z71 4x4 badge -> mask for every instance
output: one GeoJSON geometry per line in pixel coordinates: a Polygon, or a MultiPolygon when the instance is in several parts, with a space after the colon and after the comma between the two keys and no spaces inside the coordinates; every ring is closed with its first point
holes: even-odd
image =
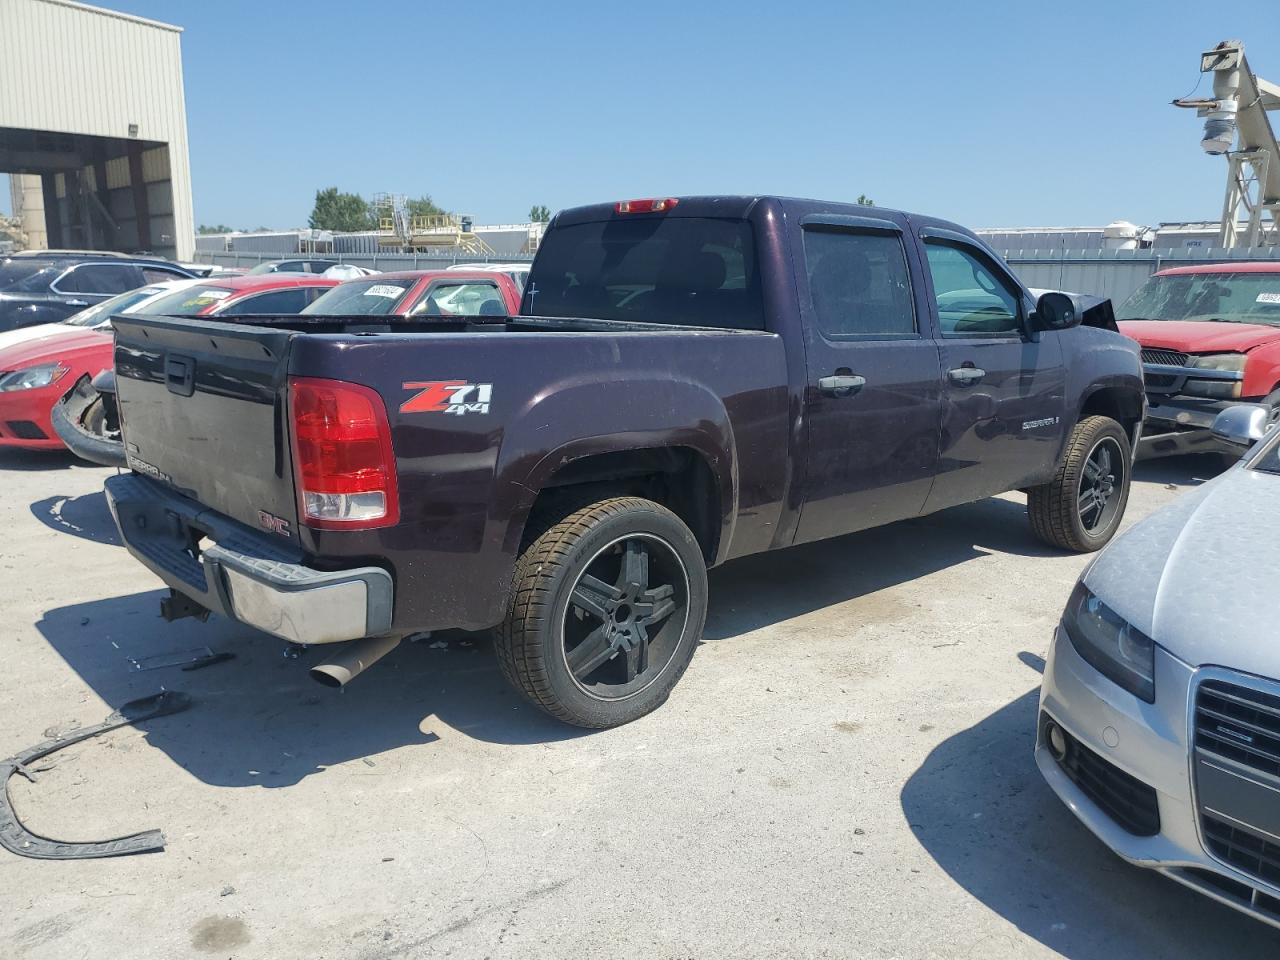
{"type": "Polygon", "coordinates": [[[404,389],[418,392],[400,406],[400,413],[424,413],[439,412],[461,416],[468,413],[485,414],[489,413],[492,390],[492,383],[470,383],[463,381],[435,381],[431,382],[403,382],[404,389]]]}

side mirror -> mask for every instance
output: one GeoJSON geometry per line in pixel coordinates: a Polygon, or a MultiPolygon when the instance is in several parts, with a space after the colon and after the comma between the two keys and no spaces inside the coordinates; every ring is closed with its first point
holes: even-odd
{"type": "Polygon", "coordinates": [[[1048,331],[1069,329],[1080,324],[1083,316],[1083,309],[1074,296],[1066,293],[1051,291],[1041,295],[1037,302],[1035,318],[1037,328],[1048,331]]]}
{"type": "Polygon", "coordinates": [[[1211,432],[1214,437],[1235,445],[1246,447],[1263,438],[1271,426],[1269,422],[1271,408],[1258,404],[1237,404],[1228,407],[1216,415],[1211,427],[1211,432]]]}

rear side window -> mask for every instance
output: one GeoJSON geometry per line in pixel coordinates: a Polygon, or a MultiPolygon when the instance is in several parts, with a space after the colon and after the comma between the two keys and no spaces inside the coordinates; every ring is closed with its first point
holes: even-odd
{"type": "Polygon", "coordinates": [[[855,232],[833,229],[809,228],[804,231],[804,249],[811,299],[818,329],[829,338],[871,338],[915,335],[916,325],[907,263],[901,239],[895,234],[876,232],[855,232]]]}
{"type": "Polygon", "coordinates": [[[143,276],[146,283],[155,283],[185,279],[188,279],[187,275],[181,272],[161,267],[155,267],[147,266],[142,268],[143,276]]]}
{"type": "Polygon", "coordinates": [[[1001,277],[997,275],[976,255],[958,247],[929,241],[926,245],[927,259],[933,282],[939,318],[941,336],[946,337],[1005,337],[1022,333],[1019,315],[1018,298],[1001,277]]]}
{"type": "Polygon", "coordinates": [[[65,293],[115,294],[126,292],[140,285],[140,278],[133,266],[116,264],[85,264],[76,267],[56,282],[57,291],[65,293]]]}
{"type": "Polygon", "coordinates": [[[213,313],[218,316],[293,314],[299,314],[307,304],[308,289],[304,288],[292,288],[273,291],[246,298],[213,313]]]}
{"type": "Polygon", "coordinates": [[[410,311],[411,316],[506,316],[507,310],[496,285],[488,282],[441,283],[432,284],[425,296],[410,311]]]}
{"type": "Polygon", "coordinates": [[[743,329],[763,329],[764,321],[756,255],[751,225],[747,221],[684,217],[638,216],[562,226],[548,232],[541,245],[524,294],[522,312],[534,316],[570,317],[743,329]]]}

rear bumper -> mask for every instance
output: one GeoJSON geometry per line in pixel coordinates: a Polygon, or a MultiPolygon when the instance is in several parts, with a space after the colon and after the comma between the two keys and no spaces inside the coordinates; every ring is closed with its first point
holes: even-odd
{"type": "Polygon", "coordinates": [[[131,473],[109,478],[105,485],[108,504],[127,550],[174,590],[214,612],[293,642],[308,644],[330,643],[386,634],[391,630],[394,588],[388,571],[372,566],[326,572],[304,564],[304,554],[293,545],[221,516],[153,481],[131,473]]]}
{"type": "Polygon", "coordinates": [[[1240,455],[1241,448],[1212,436],[1211,427],[1218,413],[1230,406],[1244,402],[1240,400],[1214,400],[1193,398],[1175,395],[1152,395],[1148,394],[1148,407],[1138,454],[1140,459],[1195,453],[1215,453],[1240,455]]]}

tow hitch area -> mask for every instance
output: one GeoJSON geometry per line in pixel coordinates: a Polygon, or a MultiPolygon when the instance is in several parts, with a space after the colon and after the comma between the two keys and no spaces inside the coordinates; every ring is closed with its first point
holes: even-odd
{"type": "Polygon", "coordinates": [[[0,777],[4,785],[0,795],[0,845],[14,854],[30,858],[56,860],[103,858],[159,851],[166,847],[162,832],[154,829],[115,839],[92,842],[63,842],[39,836],[26,829],[14,812],[8,791],[8,780],[17,772],[35,782],[35,776],[28,765],[66,747],[114,729],[186,710],[192,703],[190,696],[180,692],[164,691],[158,694],[129,702],[98,724],[77,730],[66,736],[44,741],[0,762],[0,777]]]}

